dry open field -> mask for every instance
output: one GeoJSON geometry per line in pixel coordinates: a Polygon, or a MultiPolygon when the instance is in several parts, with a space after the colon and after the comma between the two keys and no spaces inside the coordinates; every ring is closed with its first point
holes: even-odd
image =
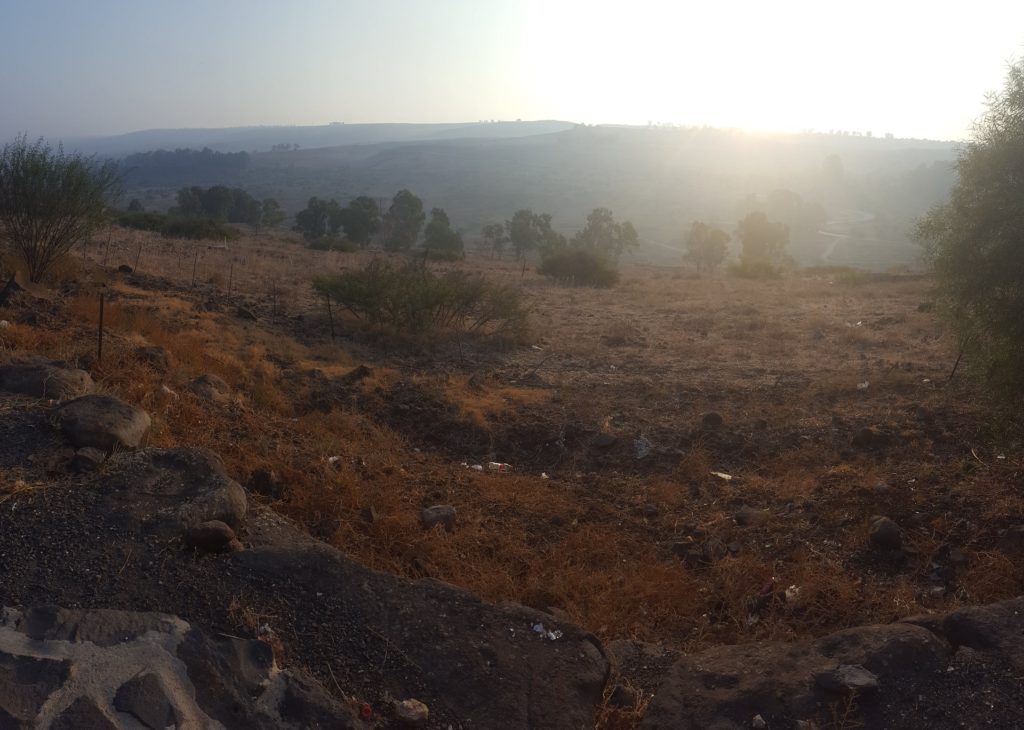
{"type": "Polygon", "coordinates": [[[332,339],[325,309],[308,288],[311,274],[363,263],[370,254],[319,253],[273,238],[243,241],[223,250],[119,232],[90,246],[51,313],[0,331],[3,349],[38,351],[87,364],[103,389],[139,403],[154,415],[153,443],[203,445],[220,453],[239,482],[266,468],[281,478],[282,493],[261,498],[368,566],[412,577],[428,576],[464,586],[491,600],[512,600],[568,617],[606,640],[629,637],[688,651],[707,644],[824,634],[837,628],[1018,595],[1024,587],[1024,515],[1019,447],[992,439],[984,401],[961,372],[948,379],[956,354],[929,305],[928,279],[811,271],[768,281],[693,277],[687,269],[625,267],[622,283],[614,290],[562,289],[515,264],[472,259],[463,265],[524,286],[531,303],[531,341],[514,349],[452,339],[400,344],[368,335],[338,312],[332,339]],[[216,407],[191,396],[185,384],[200,373],[217,373],[233,387],[233,401],[216,407]],[[886,515],[902,527],[906,551],[881,553],[868,544],[869,518],[886,515]],[[433,504],[453,504],[459,515],[454,531],[421,529],[420,511],[433,504]],[[107,339],[102,362],[94,361],[98,286],[105,281],[107,339]],[[166,348],[171,367],[162,374],[135,354],[141,344],[166,348]],[[479,473],[470,467],[493,460],[513,464],[511,474],[479,473]],[[112,271],[139,256],[136,275],[112,271]],[[239,305],[258,315],[255,321],[237,316],[239,305]]]}

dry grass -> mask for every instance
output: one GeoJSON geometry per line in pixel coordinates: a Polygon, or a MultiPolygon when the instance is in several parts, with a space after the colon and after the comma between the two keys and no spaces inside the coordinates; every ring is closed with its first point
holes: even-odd
{"type": "MultiPolygon", "coordinates": [[[[622,286],[610,291],[563,290],[509,264],[488,262],[489,276],[522,283],[534,300],[538,347],[505,353],[440,353],[426,364],[418,357],[329,336],[321,308],[308,291],[309,272],[360,264],[367,255],[312,252],[269,238],[241,243],[227,252],[138,237],[91,249],[87,256],[117,264],[143,244],[140,269],[175,281],[180,290],[154,291],[111,278],[107,290],[108,341],[103,361],[90,367],[102,388],[145,406],[154,416],[153,444],[207,446],[219,452],[240,482],[259,468],[274,469],[288,489],[274,507],[370,567],[412,577],[430,576],[461,585],[491,600],[516,600],[543,610],[559,609],[603,639],[630,637],[692,650],[713,643],[814,636],[851,625],[1013,595],[1024,587],[1020,557],[1000,544],[995,529],[1024,521],[1017,454],[997,461],[980,425],[982,403],[963,383],[942,384],[952,357],[936,323],[916,305],[927,297],[928,282],[859,280],[849,287],[823,276],[766,281],[682,278],[678,273],[627,269],[622,286]],[[386,396],[401,382],[436,396],[450,419],[499,444],[511,428],[521,446],[492,456],[517,463],[514,475],[478,473],[459,464],[470,457],[415,439],[417,415],[397,420],[386,396]],[[618,435],[626,448],[596,458],[583,443],[548,465],[533,454],[574,423],[618,435]],[[345,398],[322,410],[303,407],[304,374],[316,368],[328,382],[365,361],[374,371],[345,398]],[[885,512],[902,524],[914,552],[902,563],[885,562],[867,548],[867,518],[885,512]],[[188,381],[207,371],[223,377],[239,396],[232,404],[211,407],[188,392],[188,381]],[[935,597],[931,563],[948,543],[961,548],[968,560],[945,594],[935,597]],[[253,323],[201,306],[226,290],[229,280],[236,301],[260,308],[262,321],[253,323]],[[419,510],[435,502],[457,505],[458,529],[422,531],[419,510]],[[701,413],[719,411],[742,445],[733,450],[699,428],[701,413]],[[867,424],[895,435],[889,447],[871,452],[850,448],[850,436],[867,424]],[[170,370],[160,374],[134,354],[139,345],[160,345],[169,353],[170,370]],[[637,462],[628,446],[638,433],[669,449],[649,462],[637,462]],[[684,562],[673,554],[673,545],[688,542],[717,551],[709,561],[684,562]],[[768,512],[763,524],[737,524],[735,516],[744,504],[768,512]],[[939,427],[918,423],[913,414],[919,405],[939,414],[939,427]],[[192,250],[202,285],[190,294],[192,250]],[[729,482],[710,475],[717,470],[738,477],[729,482]]],[[[36,351],[72,360],[91,352],[97,316],[95,291],[86,290],[63,305],[68,326],[15,326],[0,331],[3,351],[36,351]]],[[[632,727],[644,708],[614,709],[604,706],[600,727],[632,727]]]]}

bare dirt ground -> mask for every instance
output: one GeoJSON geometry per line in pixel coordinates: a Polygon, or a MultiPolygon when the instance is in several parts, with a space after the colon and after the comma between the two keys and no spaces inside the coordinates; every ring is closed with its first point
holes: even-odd
{"type": "MultiPolygon", "coordinates": [[[[261,469],[275,471],[279,484],[261,499],[370,567],[412,577],[431,576],[469,589],[492,601],[512,600],[571,619],[606,641],[629,638],[660,644],[669,652],[756,640],[818,636],[840,628],[1014,596],[1024,588],[1020,444],[993,438],[984,401],[962,372],[949,379],[956,353],[930,308],[930,280],[819,271],[766,281],[693,277],[685,269],[625,267],[622,284],[608,291],[556,287],[515,263],[472,260],[463,265],[524,286],[532,306],[532,341],[513,349],[443,338],[401,345],[366,331],[337,311],[333,339],[325,308],[307,286],[311,275],[365,262],[370,254],[320,253],[272,238],[238,243],[225,250],[119,233],[88,248],[81,268],[48,310],[0,331],[3,350],[40,352],[86,365],[103,388],[141,405],[154,415],[154,445],[200,445],[216,450],[243,484],[261,469]],[[222,376],[236,393],[231,403],[212,406],[190,395],[187,383],[204,372],[222,376]],[[869,541],[869,523],[876,514],[890,517],[901,528],[903,550],[876,550],[869,541]],[[451,504],[459,513],[454,531],[421,529],[420,511],[433,504],[451,504]],[[103,361],[95,361],[97,294],[105,281],[107,335],[103,361]],[[165,373],[138,355],[139,346],[164,347],[170,364],[165,373]],[[510,475],[474,471],[491,460],[513,465],[510,475]],[[138,273],[118,274],[111,270],[138,257],[138,273]]],[[[658,678],[637,676],[646,690],[658,678]]]]}

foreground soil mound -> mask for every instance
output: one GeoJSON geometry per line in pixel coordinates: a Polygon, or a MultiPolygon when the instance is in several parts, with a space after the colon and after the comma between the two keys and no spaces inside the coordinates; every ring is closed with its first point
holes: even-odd
{"type": "MultiPolygon", "coordinates": [[[[910,618],[897,623],[848,629],[814,639],[719,646],[689,655],[622,639],[604,646],[592,634],[549,613],[511,603],[495,604],[441,581],[404,579],[360,565],[252,497],[211,449],[149,447],[150,414],[112,396],[82,396],[58,406],[45,393],[11,386],[0,398],[0,606],[6,606],[0,620],[0,728],[294,728],[397,727],[526,729],[615,727],[672,728],[823,728],[1014,727],[1024,710],[1018,677],[1024,669],[1024,598],[910,618]]],[[[735,519],[744,526],[762,519],[759,511],[744,507],[735,519]]]]}
{"type": "Polygon", "coordinates": [[[52,727],[66,710],[72,727],[118,727],[116,694],[145,664],[157,675],[145,688],[161,695],[179,727],[205,727],[208,717],[228,727],[346,727],[357,708],[373,726],[390,726],[410,698],[428,707],[430,727],[545,728],[590,728],[610,669],[602,647],[592,635],[550,616],[518,605],[490,605],[461,589],[433,580],[411,581],[369,570],[301,532],[292,523],[264,508],[248,509],[241,487],[227,476],[217,455],[198,449],[148,449],[115,452],[88,474],[71,474],[70,455],[36,401],[17,396],[0,397],[0,469],[24,476],[5,489],[0,506],[0,603],[22,609],[9,614],[0,665],[0,697],[13,726],[52,727]],[[194,526],[215,523],[238,535],[232,550],[207,550],[188,539],[194,526]],[[277,675],[271,652],[254,668],[235,659],[263,651],[273,647],[294,674],[277,675]],[[93,674],[95,683],[80,702],[62,678],[79,673],[93,674]],[[45,653],[55,658],[52,670],[25,673],[20,667],[45,653]],[[27,646],[15,633],[29,631],[54,647],[27,646]],[[86,668],[93,661],[117,670],[102,676],[86,668]],[[152,660],[135,658],[141,642],[153,652],[152,660]],[[191,646],[200,657],[190,664],[180,653],[191,646]],[[177,674],[158,673],[161,665],[177,666],[177,674]],[[186,663],[185,674],[172,660],[175,656],[186,663]],[[31,608],[54,604],[70,610],[31,608]],[[86,663],[72,672],[76,656],[86,663]],[[306,704],[287,699],[298,692],[306,704]],[[119,609],[115,613],[80,609],[119,609]]]}
{"type": "Polygon", "coordinates": [[[812,641],[755,644],[716,648],[678,660],[651,704],[641,727],[649,730],[715,728],[722,730],[756,727],[795,728],[865,727],[874,728],[1017,727],[1024,708],[1024,695],[1020,693],[1019,675],[1024,666],[1024,597],[988,606],[964,609],[942,616],[913,617],[896,624],[853,628],[812,641]]]}
{"type": "Polygon", "coordinates": [[[45,606],[19,611],[6,609],[0,617],[0,727],[60,729],[196,728],[243,727],[256,729],[325,727],[354,728],[362,726],[349,710],[334,699],[314,680],[301,671],[277,669],[271,648],[265,642],[209,634],[177,618],[162,614],[104,610],[78,611],[45,606]]]}

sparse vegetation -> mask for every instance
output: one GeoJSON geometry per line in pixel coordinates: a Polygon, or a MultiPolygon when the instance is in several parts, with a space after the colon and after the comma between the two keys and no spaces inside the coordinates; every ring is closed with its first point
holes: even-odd
{"type": "Polygon", "coordinates": [[[958,335],[961,351],[1009,411],[1019,414],[1024,398],[1024,255],[1024,180],[1020,174],[1024,161],[1024,61],[1010,67],[1003,91],[989,99],[988,111],[976,127],[973,140],[963,148],[956,166],[957,179],[950,202],[932,210],[919,224],[916,233],[938,278],[943,313],[958,335]]]}
{"type": "Polygon", "coordinates": [[[566,285],[605,288],[614,286],[619,281],[619,273],[615,264],[598,251],[575,247],[565,247],[544,254],[537,272],[566,285]]]}
{"type": "Polygon", "coordinates": [[[521,290],[514,286],[494,284],[482,275],[455,270],[438,274],[416,262],[395,266],[381,259],[374,259],[365,268],[314,278],[314,289],[359,320],[374,327],[416,337],[422,337],[446,331],[463,334],[481,335],[520,340],[526,332],[527,311],[521,290]]]}
{"type": "Polygon", "coordinates": [[[55,149],[41,139],[33,144],[23,135],[0,150],[0,232],[6,245],[18,254],[31,281],[37,282],[77,245],[89,238],[107,220],[107,210],[118,184],[116,166],[111,163],[100,163],[77,154],[66,153],[61,146],[55,149]]]}

